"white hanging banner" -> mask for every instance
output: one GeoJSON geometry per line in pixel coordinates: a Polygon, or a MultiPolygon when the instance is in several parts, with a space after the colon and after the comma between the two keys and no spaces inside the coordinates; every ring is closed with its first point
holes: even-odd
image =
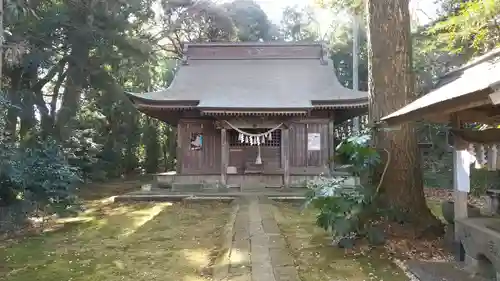
{"type": "Polygon", "coordinates": [[[320,151],[321,149],[321,137],[320,133],[308,133],[308,146],[307,146],[309,151],[320,151]]]}

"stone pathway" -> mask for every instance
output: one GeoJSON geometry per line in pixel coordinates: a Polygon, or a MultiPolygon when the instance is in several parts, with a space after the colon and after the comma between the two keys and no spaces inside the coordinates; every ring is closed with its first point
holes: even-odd
{"type": "Polygon", "coordinates": [[[220,276],[214,276],[216,280],[239,281],[300,281],[291,256],[286,246],[286,243],[274,218],[272,201],[264,197],[251,196],[238,199],[239,204],[234,222],[232,234],[232,240],[227,259],[228,266],[226,274],[217,274],[220,276]]]}

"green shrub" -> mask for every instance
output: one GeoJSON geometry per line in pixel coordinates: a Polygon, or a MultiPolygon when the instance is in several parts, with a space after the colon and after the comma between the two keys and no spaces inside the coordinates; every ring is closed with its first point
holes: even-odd
{"type": "MultiPolygon", "coordinates": [[[[376,219],[381,212],[375,207],[374,200],[376,193],[376,187],[358,184],[354,185],[348,183],[348,177],[329,178],[327,177],[320,177],[307,183],[309,190],[306,199],[306,206],[312,206],[318,210],[317,221],[317,225],[332,233],[334,240],[339,241],[344,239],[343,246],[350,245],[353,243],[344,242],[346,238],[367,237],[373,244],[380,244],[383,239],[383,232],[376,227],[377,221],[376,219]]],[[[370,135],[358,135],[350,138],[340,144],[336,149],[337,155],[337,159],[343,159],[342,164],[350,171],[353,176],[365,175],[373,166],[379,163],[380,159],[378,152],[369,145],[370,139],[370,135]]]]}
{"type": "MultiPolygon", "coordinates": [[[[15,142],[10,136],[0,135],[0,205],[5,207],[18,205],[22,202],[32,202],[48,211],[61,213],[70,210],[70,207],[75,206],[76,200],[74,191],[77,183],[81,181],[78,170],[69,165],[61,147],[56,141],[49,139],[36,136],[32,136],[28,139],[24,140],[20,143],[15,142]]],[[[3,97],[0,100],[0,111],[4,111],[11,106],[3,97]]],[[[0,121],[0,128],[2,132],[5,125],[0,121]]]]}

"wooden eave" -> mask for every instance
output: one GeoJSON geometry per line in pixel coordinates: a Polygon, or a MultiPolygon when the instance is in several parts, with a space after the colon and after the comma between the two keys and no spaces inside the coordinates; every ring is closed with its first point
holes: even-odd
{"type": "Polygon", "coordinates": [[[312,100],[311,102],[314,108],[325,109],[338,109],[361,108],[367,108],[368,106],[368,99],[366,96],[365,98],[353,99],[331,100],[312,100]]]}
{"type": "Polygon", "coordinates": [[[223,109],[219,110],[215,110],[209,109],[211,110],[202,110],[201,113],[203,115],[218,115],[216,116],[225,115],[236,116],[236,115],[259,116],[271,116],[292,115],[305,115],[309,114],[310,110],[295,110],[291,109],[275,110],[263,110],[255,109],[233,110],[223,109]]]}
{"type": "Polygon", "coordinates": [[[459,137],[464,140],[468,142],[474,143],[489,144],[497,144],[500,140],[500,129],[492,128],[490,129],[481,130],[461,129],[451,129],[452,134],[459,137]]]}
{"type": "MultiPolygon", "coordinates": [[[[387,119],[383,118],[382,120],[390,126],[415,121],[425,121],[446,124],[450,122],[452,113],[460,115],[463,112],[468,112],[468,110],[492,104],[489,98],[489,94],[493,93],[493,89],[486,89],[463,96],[442,102],[433,104],[408,113],[406,114],[387,119]]],[[[467,119],[471,122],[479,122],[484,120],[478,116],[472,116],[469,112],[467,119]]]]}
{"type": "Polygon", "coordinates": [[[497,105],[500,105],[500,48],[490,52],[451,72],[442,77],[434,90],[396,111],[380,119],[390,126],[412,121],[416,121],[423,120],[440,123],[449,123],[453,118],[453,122],[459,119],[463,122],[478,122],[487,123],[499,118],[497,113],[498,109],[497,105]],[[484,110],[489,113],[485,114],[484,110]]]}

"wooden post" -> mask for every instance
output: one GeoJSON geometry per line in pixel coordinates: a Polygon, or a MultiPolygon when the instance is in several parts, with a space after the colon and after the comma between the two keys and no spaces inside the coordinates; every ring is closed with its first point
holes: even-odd
{"type": "Polygon", "coordinates": [[[281,159],[282,167],[284,172],[283,177],[283,185],[286,189],[290,187],[290,174],[289,155],[290,151],[289,144],[289,129],[288,127],[284,127],[281,131],[281,159]]]}
{"type": "MultiPolygon", "coordinates": [[[[359,50],[359,20],[360,22],[359,16],[355,13],[353,17],[353,48],[352,52],[353,64],[352,83],[354,92],[359,90],[359,60],[358,56],[359,50]]],[[[359,133],[360,129],[360,118],[361,117],[357,116],[353,118],[353,128],[355,133],[359,133]]]]}
{"type": "Polygon", "coordinates": [[[227,186],[227,170],[229,159],[229,151],[227,135],[227,129],[223,128],[221,130],[221,184],[225,186],[226,184],[227,186]]]}
{"type": "MultiPolygon", "coordinates": [[[[462,139],[454,135],[453,164],[453,176],[454,198],[454,221],[468,217],[467,211],[468,199],[468,193],[470,190],[470,154],[468,150],[468,143],[462,139]]],[[[457,251],[457,256],[460,260],[461,258],[459,254],[460,244],[458,229],[456,222],[455,225],[454,234],[455,247],[457,251]]],[[[455,116],[453,122],[453,127],[458,129],[462,127],[460,120],[455,116]]]]}
{"type": "Polygon", "coordinates": [[[329,163],[328,164],[330,172],[331,173],[333,173],[335,165],[334,161],[335,151],[335,145],[336,147],[335,140],[335,131],[334,133],[335,127],[334,121],[333,119],[329,121],[328,126],[328,152],[328,159],[329,163]]]}
{"type": "MultiPolygon", "coordinates": [[[[455,220],[465,218],[467,217],[467,203],[468,193],[470,189],[470,155],[467,149],[466,143],[461,145],[456,144],[459,140],[455,139],[455,143],[453,159],[454,167],[453,165],[454,181],[454,197],[455,201],[454,208],[455,220]]],[[[463,143],[465,141],[461,140],[459,141],[463,143]]]]}
{"type": "Polygon", "coordinates": [[[182,165],[184,155],[183,151],[182,140],[182,132],[186,132],[181,129],[182,128],[183,128],[181,124],[179,123],[175,128],[176,140],[177,138],[176,145],[176,173],[177,175],[182,174],[182,165]]]}

